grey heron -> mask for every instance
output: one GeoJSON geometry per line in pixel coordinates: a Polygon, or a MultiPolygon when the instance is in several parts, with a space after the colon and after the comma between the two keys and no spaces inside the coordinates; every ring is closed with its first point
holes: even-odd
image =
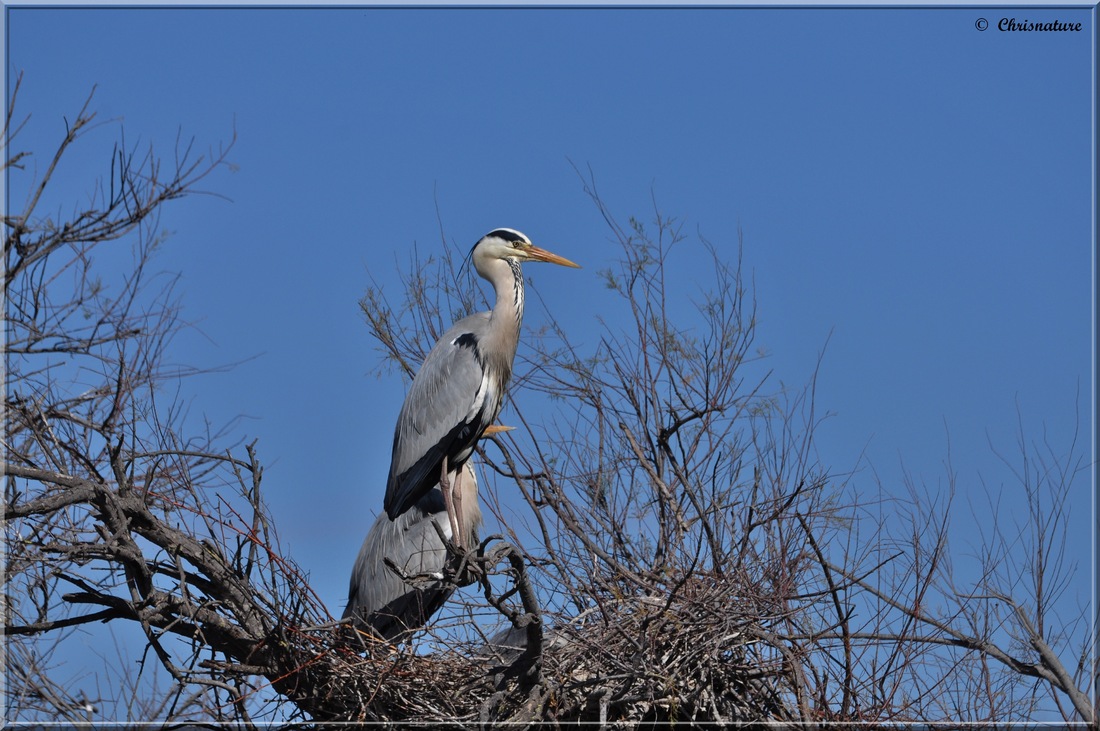
{"type": "MultiPolygon", "coordinates": [[[[437,521],[446,539],[456,540],[447,517],[440,488],[434,486],[407,510],[391,520],[385,512],[378,514],[361,547],[350,578],[348,600],[343,617],[351,618],[355,627],[391,641],[403,633],[421,628],[454,591],[454,585],[444,580],[443,574],[447,560],[447,549],[433,523],[437,521]],[[433,579],[417,586],[410,585],[384,563],[387,558],[408,576],[431,575],[433,579]]],[[[477,497],[478,483],[471,461],[464,465],[462,486],[465,493],[461,502],[466,543],[475,543],[482,518],[477,497]]]]}
{"type": "Polygon", "coordinates": [[[499,413],[515,355],[524,307],[524,288],[520,262],[548,262],[579,269],[576,263],[533,245],[527,236],[512,229],[497,228],[480,239],[472,249],[471,257],[477,273],[493,285],[496,299],[492,311],[473,314],[458,321],[435,344],[417,373],[401,408],[394,436],[392,456],[384,502],[385,513],[395,521],[438,483],[456,546],[466,549],[465,530],[462,524],[462,467],[471,455],[478,440],[499,413]]]}
{"type": "MultiPolygon", "coordinates": [[[[406,511],[392,521],[384,511],[378,515],[363,542],[354,565],[349,584],[348,602],[342,618],[351,618],[355,627],[391,641],[402,633],[422,628],[454,591],[454,584],[443,580],[448,556],[444,539],[455,541],[439,487],[433,487],[406,511]],[[387,558],[408,577],[431,575],[433,579],[417,587],[408,583],[384,563],[387,558]],[[436,530],[433,522],[439,523],[440,531],[436,530]]],[[[466,532],[461,538],[467,546],[478,543],[478,531],[483,521],[478,500],[478,483],[472,463],[468,461],[463,467],[462,523],[466,532]]],[[[491,425],[485,429],[484,437],[513,429],[507,426],[491,425]]]]}

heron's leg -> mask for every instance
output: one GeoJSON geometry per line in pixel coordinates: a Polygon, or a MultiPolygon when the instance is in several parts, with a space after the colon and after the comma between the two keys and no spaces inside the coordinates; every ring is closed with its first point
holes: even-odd
{"type": "Polygon", "coordinates": [[[466,550],[466,535],[464,531],[462,504],[463,495],[461,482],[464,470],[460,468],[455,471],[452,488],[453,492],[452,500],[455,511],[455,520],[452,527],[455,531],[456,543],[460,549],[466,550]]]}
{"type": "Polygon", "coordinates": [[[452,483],[448,478],[449,462],[445,454],[444,455],[441,468],[440,485],[445,507],[452,532],[451,539],[453,543],[460,548],[463,548],[462,537],[458,530],[458,520],[456,512],[456,506],[454,502],[454,492],[452,483]]]}

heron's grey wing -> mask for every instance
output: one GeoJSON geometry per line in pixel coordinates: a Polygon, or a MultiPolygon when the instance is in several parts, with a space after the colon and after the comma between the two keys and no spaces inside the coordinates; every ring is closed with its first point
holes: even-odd
{"type": "Polygon", "coordinates": [[[449,538],[450,529],[440,490],[432,489],[412,507],[393,521],[383,512],[376,518],[361,547],[350,578],[348,603],[342,616],[352,617],[359,628],[391,640],[404,632],[422,627],[453,592],[453,588],[444,586],[442,582],[431,582],[419,588],[411,586],[387,567],[383,559],[388,558],[409,576],[442,573],[446,559],[446,551],[432,522],[437,522],[449,538]]]}
{"type": "Polygon", "coordinates": [[[390,470],[383,507],[391,518],[395,518],[406,510],[438,481],[442,458],[457,444],[472,444],[480,434],[475,432],[484,427],[477,418],[491,389],[483,366],[478,359],[477,343],[488,326],[489,313],[480,313],[463,319],[446,332],[428,355],[416,376],[402,406],[395,431],[390,470]]]}
{"type": "MultiPolygon", "coordinates": [[[[511,664],[528,649],[527,627],[519,628],[511,626],[507,626],[491,636],[483,647],[483,652],[490,657],[498,659],[502,664],[511,664]]],[[[550,628],[543,628],[543,649],[551,649],[560,650],[568,644],[562,633],[550,628]]]]}

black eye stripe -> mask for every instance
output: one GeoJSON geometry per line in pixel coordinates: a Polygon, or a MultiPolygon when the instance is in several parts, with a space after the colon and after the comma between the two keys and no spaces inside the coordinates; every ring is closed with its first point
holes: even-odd
{"type": "Polygon", "coordinates": [[[515,246],[517,243],[526,244],[527,240],[523,235],[508,229],[497,229],[486,235],[500,238],[511,243],[515,246]]]}

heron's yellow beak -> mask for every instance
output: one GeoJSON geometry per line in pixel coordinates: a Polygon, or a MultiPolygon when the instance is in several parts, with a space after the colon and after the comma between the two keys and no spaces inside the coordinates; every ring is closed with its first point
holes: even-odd
{"type": "Polygon", "coordinates": [[[574,268],[581,268],[579,265],[567,259],[539,247],[532,245],[523,248],[527,260],[551,263],[574,268]]]}
{"type": "Polygon", "coordinates": [[[498,425],[493,424],[488,426],[483,432],[483,436],[491,436],[513,430],[515,427],[498,425]]]}

